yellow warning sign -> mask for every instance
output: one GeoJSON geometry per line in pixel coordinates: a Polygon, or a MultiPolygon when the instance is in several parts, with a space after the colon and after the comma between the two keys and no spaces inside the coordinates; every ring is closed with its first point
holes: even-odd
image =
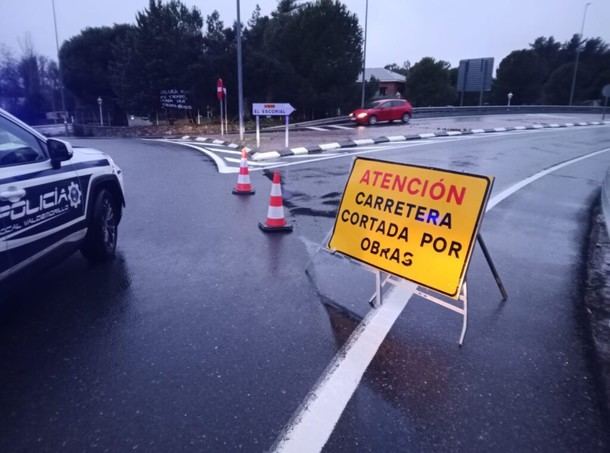
{"type": "Polygon", "coordinates": [[[356,158],[345,188],[328,248],[392,274],[412,281],[454,298],[458,297],[494,178],[484,176],[382,161],[364,158],[356,158]]]}

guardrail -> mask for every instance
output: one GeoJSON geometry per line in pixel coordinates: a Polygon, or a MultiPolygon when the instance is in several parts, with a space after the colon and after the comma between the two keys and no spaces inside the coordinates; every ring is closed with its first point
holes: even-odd
{"type": "Polygon", "coordinates": [[[542,106],[538,105],[523,105],[505,106],[467,106],[457,107],[453,106],[439,107],[420,107],[414,108],[414,117],[424,118],[429,117],[455,116],[478,115],[506,114],[521,113],[602,113],[603,107],[591,106],[568,106],[546,105],[542,106]]]}
{"type": "MultiPolygon", "coordinates": [[[[505,105],[501,106],[455,106],[433,107],[414,107],[413,112],[414,118],[427,118],[451,116],[468,116],[523,113],[581,113],[602,114],[603,107],[599,106],[576,106],[554,105],[520,105],[508,106],[505,105]]],[[[345,123],[350,121],[348,116],[333,117],[309,121],[294,123],[290,125],[290,128],[295,129],[299,128],[321,126],[345,123]]],[[[283,130],[285,125],[264,128],[265,131],[283,130]]]]}

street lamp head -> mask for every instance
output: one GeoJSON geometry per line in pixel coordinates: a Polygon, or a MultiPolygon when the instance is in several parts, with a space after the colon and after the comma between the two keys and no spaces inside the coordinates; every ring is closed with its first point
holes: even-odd
{"type": "Polygon", "coordinates": [[[102,105],[103,100],[102,99],[101,97],[98,97],[97,100],[98,105],[102,105]]]}

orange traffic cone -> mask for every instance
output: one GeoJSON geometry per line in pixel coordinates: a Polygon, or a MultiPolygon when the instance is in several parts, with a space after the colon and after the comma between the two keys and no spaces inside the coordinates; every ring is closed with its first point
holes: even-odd
{"type": "Polygon", "coordinates": [[[249,172],[247,161],[247,153],[245,148],[242,148],[242,154],[240,164],[240,171],[239,171],[237,183],[232,192],[233,194],[240,195],[251,195],[255,194],[255,192],[250,181],[249,172]]]}
{"type": "Polygon", "coordinates": [[[273,175],[273,180],[271,190],[267,219],[265,223],[259,223],[259,228],[265,232],[291,232],[293,228],[292,225],[287,224],[284,216],[283,203],[280,181],[280,173],[276,170],[273,175]]]}

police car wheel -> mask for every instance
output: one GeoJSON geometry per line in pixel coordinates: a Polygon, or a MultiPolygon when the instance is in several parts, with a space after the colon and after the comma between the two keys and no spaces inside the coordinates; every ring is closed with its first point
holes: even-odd
{"type": "Polygon", "coordinates": [[[118,217],[119,215],[116,201],[111,193],[107,189],[103,189],[97,193],[89,221],[89,228],[81,250],[83,254],[89,261],[96,262],[106,261],[114,257],[116,249],[118,229],[118,217]]]}

